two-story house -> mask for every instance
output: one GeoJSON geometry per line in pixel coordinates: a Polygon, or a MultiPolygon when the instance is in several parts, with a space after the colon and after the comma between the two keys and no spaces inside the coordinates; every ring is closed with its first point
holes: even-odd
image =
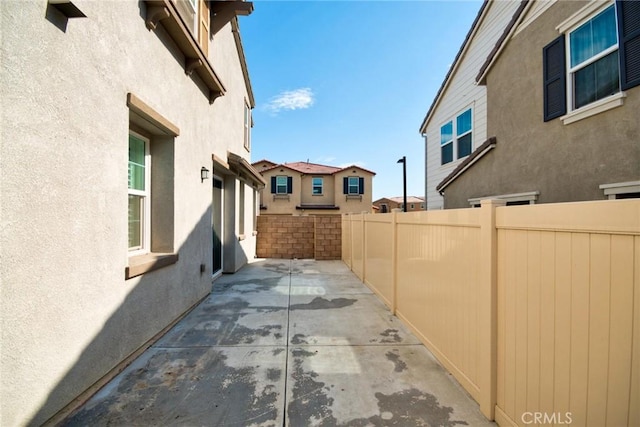
{"type": "MultiPolygon", "coordinates": [[[[404,196],[393,197],[377,199],[374,203],[373,201],[374,213],[386,213],[391,212],[395,209],[404,209],[404,196]]],[[[407,198],[407,212],[409,212],[425,210],[425,201],[423,197],[409,196],[407,198]]]]}
{"type": "Polygon", "coordinates": [[[485,197],[500,197],[511,203],[542,203],[640,197],[640,125],[637,118],[640,105],[640,2],[636,1],[529,1],[523,4],[482,66],[478,68],[477,81],[487,88],[487,130],[492,137],[437,186],[444,196],[446,208],[469,207],[485,197]]]}
{"type": "Polygon", "coordinates": [[[255,168],[264,178],[266,182],[266,188],[260,192],[260,207],[262,214],[272,215],[281,214],[294,215],[358,213],[371,211],[372,201],[372,186],[375,173],[355,165],[343,168],[305,162],[300,162],[277,164],[268,160],[262,160],[253,164],[255,168]]]}
{"type": "Polygon", "coordinates": [[[519,0],[485,0],[481,8],[436,95],[420,127],[420,133],[424,136],[425,152],[425,194],[427,209],[442,209],[444,204],[442,196],[435,187],[487,139],[487,98],[485,86],[476,84],[475,78],[480,67],[489,54],[521,3],[519,0]]]}
{"type": "Polygon", "coordinates": [[[250,164],[250,126],[254,101],[236,15],[248,15],[254,6],[245,1],[157,0],[103,2],[90,0],[26,0],[0,2],[2,61],[0,85],[2,108],[2,154],[0,158],[2,232],[1,236],[2,330],[0,393],[2,425],[41,425],[106,376],[111,375],[210,292],[212,278],[223,271],[234,272],[255,255],[254,217],[258,191],[266,183],[250,164]]]}

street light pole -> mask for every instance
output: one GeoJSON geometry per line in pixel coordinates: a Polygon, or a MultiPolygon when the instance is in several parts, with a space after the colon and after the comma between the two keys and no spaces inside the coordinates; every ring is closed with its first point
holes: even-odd
{"type": "Polygon", "coordinates": [[[406,156],[403,156],[402,158],[397,161],[397,163],[402,163],[403,165],[403,191],[404,199],[403,212],[407,212],[407,193],[406,172],[406,156]]]}

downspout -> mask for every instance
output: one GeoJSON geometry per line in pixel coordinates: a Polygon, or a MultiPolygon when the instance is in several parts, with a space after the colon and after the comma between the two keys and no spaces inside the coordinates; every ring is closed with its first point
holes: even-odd
{"type": "Polygon", "coordinates": [[[428,140],[426,132],[424,132],[420,135],[424,138],[424,162],[425,166],[424,183],[424,210],[428,210],[428,153],[428,146],[427,144],[428,140]]]}

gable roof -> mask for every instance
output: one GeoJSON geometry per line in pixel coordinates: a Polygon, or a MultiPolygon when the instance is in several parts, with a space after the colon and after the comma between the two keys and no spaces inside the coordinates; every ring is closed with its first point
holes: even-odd
{"type": "MultiPolygon", "coordinates": [[[[379,199],[373,202],[374,203],[378,203],[384,201],[388,201],[396,203],[404,203],[404,199],[403,195],[398,197],[387,197],[379,199]]],[[[415,196],[408,196],[407,199],[407,203],[423,203],[425,202],[424,198],[415,196]]]]}
{"type": "Polygon", "coordinates": [[[524,12],[529,8],[533,1],[526,0],[522,0],[518,8],[494,47],[481,67],[479,72],[476,78],[476,82],[480,84],[484,84],[488,71],[502,51],[508,40],[513,34],[518,25],[522,20],[525,14],[524,12]]]}
{"type": "Polygon", "coordinates": [[[490,0],[484,0],[482,5],[476,17],[459,50],[440,87],[437,92],[435,97],[420,127],[420,132],[425,133],[427,124],[432,114],[442,97],[446,88],[449,86],[450,79],[457,69],[464,53],[466,53],[469,43],[479,26],[479,24],[484,15],[490,0]]]}
{"type": "Polygon", "coordinates": [[[302,174],[311,175],[332,175],[348,169],[356,168],[374,175],[376,173],[356,165],[352,165],[345,167],[337,167],[307,162],[297,162],[278,164],[265,159],[260,161],[252,164],[256,165],[263,162],[271,164],[271,166],[263,167],[260,172],[266,172],[281,167],[283,167],[302,174]]]}

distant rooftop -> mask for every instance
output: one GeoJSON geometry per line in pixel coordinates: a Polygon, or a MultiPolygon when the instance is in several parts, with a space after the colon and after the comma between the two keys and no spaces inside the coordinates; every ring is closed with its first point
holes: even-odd
{"type": "Polygon", "coordinates": [[[312,174],[319,175],[331,175],[343,170],[354,168],[360,169],[375,175],[375,173],[356,165],[352,165],[345,167],[338,167],[307,162],[295,162],[278,164],[266,159],[264,159],[257,162],[253,163],[254,168],[258,163],[266,163],[263,167],[258,169],[259,172],[265,172],[280,167],[285,167],[303,174],[312,175],[312,174]]]}

